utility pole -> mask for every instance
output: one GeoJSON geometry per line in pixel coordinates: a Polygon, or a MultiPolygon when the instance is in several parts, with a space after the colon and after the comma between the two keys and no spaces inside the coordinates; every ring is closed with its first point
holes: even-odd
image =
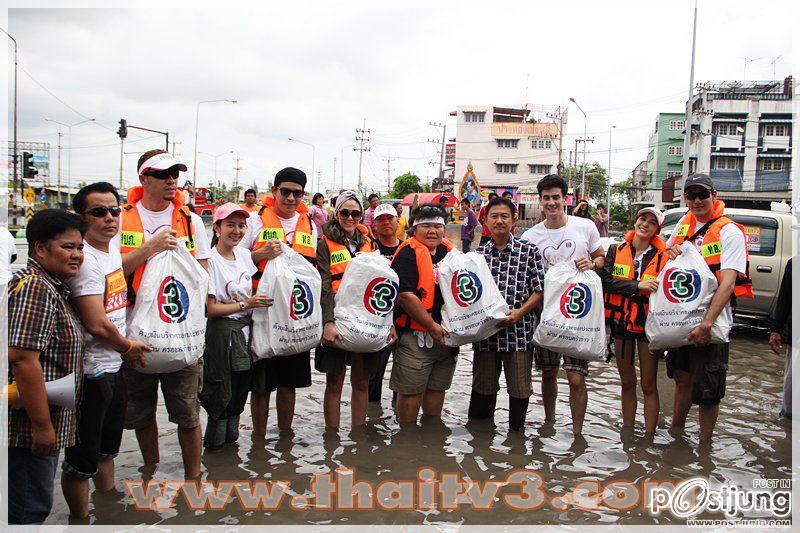
{"type": "Polygon", "coordinates": [[[57,200],[60,205],[61,199],[61,152],[62,146],[61,141],[62,135],[61,126],[59,125],[58,135],[57,158],[57,177],[58,191],[57,200]]]}
{"type": "Polygon", "coordinates": [[[395,160],[393,159],[395,158],[386,158],[387,166],[387,180],[388,194],[391,195],[392,188],[391,169],[391,161],[395,160]]]}
{"type": "Polygon", "coordinates": [[[336,171],[337,159],[335,156],[333,159],[333,177],[332,186],[335,190],[336,178],[336,171]]]}
{"type": "MultiPolygon", "coordinates": [[[[595,142],[593,138],[585,137],[576,140],[576,142],[580,142],[583,143],[583,159],[581,173],[581,197],[584,198],[586,197],[586,181],[585,177],[586,169],[586,144],[595,142]]],[[[576,163],[577,161],[577,151],[576,153],[576,163]]]]}
{"type": "MultiPolygon", "coordinates": [[[[688,94],[685,112],[685,126],[682,173],[683,177],[683,183],[685,184],[689,174],[690,164],[690,147],[692,127],[691,123],[692,113],[692,99],[694,80],[695,56],[697,21],[697,0],[695,0],[694,10],[693,31],[690,72],[688,94]]],[[[679,190],[680,203],[680,207],[685,207],[685,202],[683,193],[679,190]]]]}
{"type": "Polygon", "coordinates": [[[363,152],[370,151],[370,148],[364,146],[364,142],[369,142],[369,138],[370,130],[365,128],[365,118],[363,121],[362,128],[356,130],[356,140],[359,144],[358,148],[357,146],[352,149],[359,152],[358,179],[358,188],[359,194],[362,194],[362,164],[363,152]]]}
{"type": "Polygon", "coordinates": [[[563,134],[566,112],[566,108],[562,110],[561,106],[558,106],[556,113],[548,113],[546,117],[553,119],[558,120],[559,141],[558,142],[558,160],[557,173],[559,176],[563,176],[563,134]]]}
{"type": "Polygon", "coordinates": [[[178,141],[167,141],[168,145],[172,145],[172,155],[175,156],[176,154],[175,150],[175,146],[178,144],[182,144],[182,142],[178,141]]]}
{"type": "Polygon", "coordinates": [[[612,212],[611,211],[611,189],[612,183],[611,178],[612,174],[611,163],[611,152],[612,130],[616,128],[616,126],[612,125],[609,130],[608,170],[607,177],[608,184],[607,187],[607,203],[606,208],[608,213],[612,212]]]}
{"type": "MultiPolygon", "coordinates": [[[[439,176],[440,180],[443,178],[443,162],[445,149],[446,135],[446,125],[442,123],[434,122],[429,122],[429,125],[442,129],[442,136],[440,148],[439,176]]],[[[429,139],[428,142],[431,142],[435,144],[439,142],[434,140],[429,139]]]]}
{"type": "Polygon", "coordinates": [[[321,190],[321,171],[316,171],[317,187],[317,192],[320,192],[321,190]]]}
{"type": "MultiPolygon", "coordinates": [[[[234,184],[233,187],[234,189],[238,188],[239,184],[239,171],[243,169],[240,165],[241,158],[237,156],[236,160],[236,164],[234,168],[235,172],[234,184]]],[[[238,191],[237,194],[237,202],[238,200],[238,191]]]]}

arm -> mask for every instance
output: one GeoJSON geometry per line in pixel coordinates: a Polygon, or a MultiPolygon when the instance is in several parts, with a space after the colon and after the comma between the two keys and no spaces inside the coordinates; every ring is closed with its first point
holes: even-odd
{"type": "Polygon", "coordinates": [[[721,280],[719,286],[714,295],[707,311],[701,322],[689,333],[688,340],[698,346],[704,346],[710,343],[710,331],[716,319],[728,303],[733,293],[736,279],[738,274],[735,270],[729,269],[720,270],[720,276],[721,280]]]}
{"type": "Polygon", "coordinates": [[[534,292],[518,309],[510,310],[505,324],[509,326],[514,324],[520,320],[526,315],[541,305],[543,298],[543,292],[534,292]]]}
{"type": "Polygon", "coordinates": [[[398,302],[404,311],[414,320],[425,328],[433,336],[434,331],[442,326],[435,323],[431,315],[425,309],[420,299],[412,292],[401,292],[398,297],[398,302]]]}
{"type": "Polygon", "coordinates": [[[319,241],[317,251],[317,267],[320,274],[322,285],[320,301],[322,309],[323,335],[323,340],[325,344],[331,345],[335,344],[337,340],[342,340],[342,337],[336,326],[334,318],[335,296],[332,286],[332,282],[330,270],[330,252],[326,241],[323,239],[319,241]]]}
{"type": "Polygon", "coordinates": [[[599,274],[603,283],[603,288],[604,292],[632,296],[638,292],[638,281],[634,280],[622,280],[613,277],[613,267],[615,262],[617,246],[612,245],[609,248],[604,260],[604,264],[599,274]]]}
{"type": "Polygon", "coordinates": [[[280,240],[274,238],[267,241],[266,245],[258,249],[251,252],[251,258],[256,265],[265,260],[269,260],[273,259],[282,253],[281,243],[280,240]]]}
{"type": "Polygon", "coordinates": [[[123,360],[134,369],[137,365],[144,366],[144,352],[152,351],[151,347],[144,343],[123,337],[117,328],[108,317],[103,306],[103,296],[98,294],[77,297],[72,301],[86,330],[93,336],[100,339],[106,344],[123,355],[123,360]]]}
{"type": "Polygon", "coordinates": [[[43,372],[39,359],[40,352],[38,351],[13,347],[9,347],[8,357],[20,397],[24,400],[26,413],[31,422],[31,428],[33,443],[33,454],[43,457],[49,455],[55,447],[56,440],[55,433],[50,417],[50,412],[47,400],[43,372]]]}
{"type": "Polygon", "coordinates": [[[272,305],[272,300],[265,296],[261,295],[249,298],[242,302],[243,306],[239,302],[227,303],[217,303],[215,295],[207,295],[206,309],[207,317],[212,318],[224,317],[247,310],[260,307],[268,307],[272,305]]]}

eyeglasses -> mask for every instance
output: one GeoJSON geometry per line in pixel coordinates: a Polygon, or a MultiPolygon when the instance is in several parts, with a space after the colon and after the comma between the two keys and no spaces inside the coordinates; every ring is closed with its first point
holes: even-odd
{"type": "Polygon", "coordinates": [[[145,175],[160,180],[166,180],[171,178],[173,179],[177,179],[179,175],[179,170],[176,166],[168,169],[162,170],[152,170],[148,171],[145,175]]]}
{"type": "Polygon", "coordinates": [[[711,191],[704,188],[697,191],[688,190],[684,194],[687,200],[693,201],[696,199],[707,200],[711,195],[711,191]]]}
{"type": "Polygon", "coordinates": [[[117,206],[113,207],[97,207],[90,209],[85,212],[94,217],[99,218],[104,218],[108,212],[113,217],[118,217],[121,212],[121,208],[117,206]]]}
{"type": "Polygon", "coordinates": [[[361,218],[362,212],[358,210],[341,209],[337,215],[344,219],[351,218],[356,220],[361,218]]]}
{"type": "Polygon", "coordinates": [[[303,189],[296,190],[298,189],[293,189],[282,187],[278,187],[280,192],[286,199],[292,194],[296,199],[300,198],[305,194],[303,189]]]}

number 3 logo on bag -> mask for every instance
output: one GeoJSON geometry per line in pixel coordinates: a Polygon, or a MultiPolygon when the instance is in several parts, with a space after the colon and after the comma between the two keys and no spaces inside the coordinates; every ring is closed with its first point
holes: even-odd
{"type": "Polygon", "coordinates": [[[291,306],[290,315],[293,320],[298,320],[308,318],[313,313],[314,305],[312,292],[307,283],[301,280],[296,279],[293,287],[290,305],[291,306]]]}
{"type": "Polygon", "coordinates": [[[189,307],[189,301],[188,294],[184,285],[172,276],[167,276],[161,282],[157,298],[157,302],[160,319],[166,323],[179,323],[184,321],[188,315],[189,307]]]}
{"type": "Polygon", "coordinates": [[[701,287],[701,281],[699,273],[695,269],[687,270],[671,268],[664,273],[663,289],[665,296],[670,302],[677,303],[684,303],[689,302],[695,299],[699,296],[701,287]]]}
{"type": "Polygon", "coordinates": [[[589,288],[586,284],[580,283],[569,285],[562,295],[560,301],[560,310],[563,316],[567,318],[580,319],[588,314],[592,305],[592,296],[589,288]]]}
{"type": "Polygon", "coordinates": [[[399,288],[397,284],[384,277],[379,277],[370,281],[366,288],[363,301],[365,309],[370,313],[383,318],[393,310],[399,292],[399,288]]]}
{"type": "Polygon", "coordinates": [[[464,307],[475,303],[481,298],[483,290],[481,282],[476,274],[467,270],[456,270],[453,276],[451,284],[451,290],[454,299],[459,306],[464,307]]]}

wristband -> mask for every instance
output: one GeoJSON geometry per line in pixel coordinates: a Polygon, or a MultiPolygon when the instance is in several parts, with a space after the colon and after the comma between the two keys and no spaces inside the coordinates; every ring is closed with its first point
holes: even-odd
{"type": "Polygon", "coordinates": [[[129,346],[127,350],[121,353],[121,355],[128,355],[132,350],[134,345],[134,341],[129,339],[128,342],[129,342],[129,346]]]}

